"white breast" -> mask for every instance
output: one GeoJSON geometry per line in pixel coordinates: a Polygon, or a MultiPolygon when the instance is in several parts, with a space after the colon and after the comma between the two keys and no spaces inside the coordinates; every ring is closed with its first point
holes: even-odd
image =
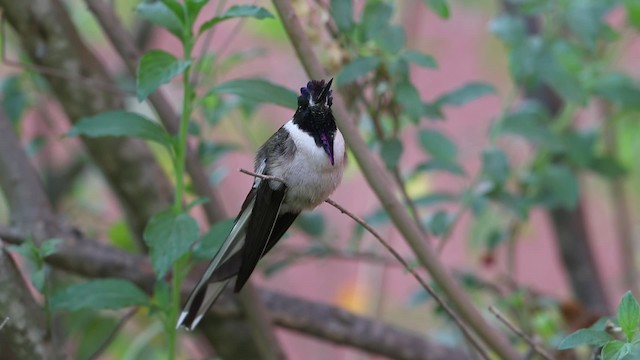
{"type": "Polygon", "coordinates": [[[345,164],[345,144],[341,133],[337,131],[334,138],[334,166],[330,161],[328,156],[322,148],[317,146],[313,138],[305,132],[300,129],[290,120],[284,127],[289,133],[296,146],[296,150],[293,161],[277,169],[273,169],[274,175],[284,178],[288,187],[288,191],[283,207],[283,211],[290,210],[297,211],[314,208],[323,202],[337,187],[341,181],[345,164]],[[276,175],[275,172],[281,173],[276,175]]]}

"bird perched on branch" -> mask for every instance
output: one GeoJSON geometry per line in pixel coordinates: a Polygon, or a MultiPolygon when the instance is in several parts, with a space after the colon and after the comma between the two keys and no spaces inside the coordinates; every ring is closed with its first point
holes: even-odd
{"type": "Polygon", "coordinates": [[[313,209],[323,202],[337,187],[342,179],[345,162],[345,145],[343,137],[337,127],[331,110],[332,100],[331,80],[326,84],[324,80],[311,81],[301,88],[297,109],[293,117],[265,142],[258,151],[255,161],[256,174],[271,176],[283,180],[268,180],[256,177],[232,229],[187,300],[177,325],[193,330],[230,281],[235,281],[234,292],[240,291],[255,268],[259,259],[273,247],[291,225],[301,211],[313,209]]]}

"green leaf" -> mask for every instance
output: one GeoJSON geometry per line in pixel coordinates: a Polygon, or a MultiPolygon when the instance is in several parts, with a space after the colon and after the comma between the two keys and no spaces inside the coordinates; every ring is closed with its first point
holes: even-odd
{"type": "Polygon", "coordinates": [[[40,246],[40,250],[39,250],[41,258],[45,258],[57,252],[59,247],[61,243],[62,245],[63,240],[59,238],[54,238],[44,241],[40,246]]]}
{"type": "Polygon", "coordinates": [[[624,5],[627,16],[627,20],[629,24],[636,28],[636,30],[640,30],[640,3],[636,0],[624,0],[624,5]]]}
{"type": "Polygon", "coordinates": [[[21,118],[28,105],[28,98],[19,76],[15,75],[13,76],[9,76],[4,79],[0,85],[0,94],[2,94],[0,102],[0,107],[4,108],[4,111],[13,125],[16,126],[21,118]]]}
{"type": "Polygon", "coordinates": [[[192,23],[193,24],[202,9],[209,1],[210,0],[186,0],[186,9],[189,17],[190,23],[192,23]]]}
{"type": "Polygon", "coordinates": [[[594,88],[594,92],[611,102],[632,109],[640,109],[640,84],[634,83],[631,78],[621,73],[611,73],[598,78],[593,86],[594,88]]]}
{"type": "Polygon", "coordinates": [[[607,332],[603,330],[585,329],[581,329],[564,338],[558,345],[558,349],[561,350],[571,349],[581,345],[586,345],[601,346],[614,339],[607,332]]]}
{"type": "Polygon", "coordinates": [[[261,103],[273,103],[288,108],[293,109],[297,109],[297,97],[296,93],[284,87],[272,83],[266,80],[258,79],[238,79],[225,82],[216,86],[209,90],[209,94],[215,94],[224,93],[233,94],[245,99],[261,103]]]}
{"type": "Polygon", "coordinates": [[[272,14],[267,10],[259,6],[251,5],[234,5],[228,9],[225,13],[219,16],[213,18],[209,20],[202,24],[199,30],[199,34],[209,29],[215,25],[223,21],[234,18],[243,17],[249,17],[254,18],[259,20],[267,18],[274,18],[272,14]]]}
{"type": "Polygon", "coordinates": [[[366,40],[375,40],[380,33],[388,29],[391,18],[393,14],[393,7],[389,3],[381,1],[367,1],[362,14],[361,26],[366,40]]]}
{"type": "Polygon", "coordinates": [[[419,138],[419,142],[423,149],[432,156],[433,159],[448,162],[454,162],[457,156],[457,149],[455,144],[447,137],[440,132],[433,130],[421,129],[418,134],[419,138]]]}
{"type": "Polygon", "coordinates": [[[396,167],[401,156],[403,152],[403,146],[400,140],[396,138],[392,138],[382,142],[380,152],[383,160],[385,164],[388,169],[392,169],[396,167]]]}
{"type": "Polygon", "coordinates": [[[418,51],[408,50],[400,54],[400,56],[410,62],[422,67],[429,68],[437,68],[437,63],[435,59],[431,56],[418,51]]]}
{"type": "Polygon", "coordinates": [[[579,198],[579,184],[574,172],[566,166],[558,164],[556,165],[548,165],[539,173],[539,186],[536,198],[544,205],[550,208],[562,207],[566,209],[574,209],[578,202],[579,198]]]}
{"type": "Polygon", "coordinates": [[[482,154],[482,172],[485,177],[500,185],[504,184],[507,181],[510,171],[508,160],[506,154],[501,150],[497,148],[491,148],[483,150],[482,154]]]}
{"type": "Polygon", "coordinates": [[[199,231],[197,222],[190,216],[184,213],[176,214],[172,210],[168,210],[157,214],[151,218],[144,231],[143,237],[145,242],[150,247],[150,254],[152,265],[159,279],[163,277],[172,265],[176,261],[184,255],[189,252],[191,246],[199,237],[199,231]]]}
{"type": "Polygon", "coordinates": [[[471,82],[464,85],[460,88],[439,97],[435,102],[441,105],[461,106],[478,98],[490,94],[495,93],[496,89],[491,85],[480,82],[471,82]]]}
{"type": "Polygon", "coordinates": [[[490,24],[490,31],[500,38],[504,42],[509,45],[513,45],[521,42],[527,37],[526,28],[523,18],[521,16],[501,15],[492,20],[490,24]]]}
{"type": "Polygon", "coordinates": [[[168,147],[171,145],[172,141],[168,133],[160,126],[148,119],[138,114],[125,111],[111,111],[98,114],[94,116],[81,119],[72,127],[66,135],[69,136],[79,136],[81,135],[89,137],[122,136],[136,137],[151,141],[157,142],[168,147]]]}
{"type": "Polygon", "coordinates": [[[632,349],[632,345],[619,340],[614,340],[605,344],[601,352],[601,360],[626,360],[632,349]]]}
{"type": "Polygon", "coordinates": [[[450,14],[450,12],[447,0],[422,0],[426,3],[424,4],[433,10],[440,18],[445,19],[449,18],[450,14]]]}
{"type": "Polygon", "coordinates": [[[131,282],[126,280],[113,278],[115,279],[104,279],[92,280],[70,286],[52,295],[50,301],[51,307],[57,310],[64,310],[75,311],[85,309],[93,310],[112,309],[119,309],[132,306],[144,306],[149,304],[149,298],[143,291],[131,282]]]}
{"type": "Polygon", "coordinates": [[[317,212],[309,213],[304,212],[295,220],[295,225],[305,233],[308,235],[316,237],[323,235],[325,228],[325,223],[324,218],[321,214],[317,212]]]}
{"type": "Polygon", "coordinates": [[[216,253],[228,235],[235,223],[234,219],[227,219],[216,222],[202,238],[200,242],[195,249],[194,252],[195,257],[199,259],[211,259],[216,253]]]}
{"type": "Polygon", "coordinates": [[[404,29],[400,26],[395,25],[391,25],[378,31],[375,37],[375,41],[381,49],[391,54],[395,54],[403,48],[405,44],[405,34],[404,29]]]}
{"type": "Polygon", "coordinates": [[[640,321],[640,305],[631,292],[632,291],[627,291],[623,297],[618,307],[617,317],[619,324],[626,336],[630,343],[633,339],[634,334],[638,328],[640,321]]]}
{"type": "Polygon", "coordinates": [[[190,61],[180,61],[172,55],[162,50],[151,50],[144,53],[139,62],[136,77],[136,87],[137,97],[139,101],[144,100],[148,95],[152,93],[162,85],[168,83],[175,77],[180,74],[190,65],[190,61]]]}
{"type": "Polygon", "coordinates": [[[449,230],[455,218],[454,214],[442,210],[438,210],[427,219],[426,223],[429,230],[434,236],[442,236],[449,232],[449,230]]]}
{"type": "Polygon", "coordinates": [[[548,125],[549,121],[549,116],[545,109],[538,103],[534,101],[526,101],[518,109],[505,115],[501,120],[497,129],[499,133],[509,133],[521,136],[538,146],[555,150],[562,149],[564,145],[560,138],[554,133],[553,133],[548,125]]]}
{"type": "Polygon", "coordinates": [[[162,27],[166,29],[181,40],[183,36],[182,30],[184,17],[177,16],[175,12],[162,1],[147,1],[139,3],[136,9],[138,14],[145,19],[154,24],[162,27]]]}
{"type": "Polygon", "coordinates": [[[624,165],[621,164],[617,159],[610,156],[603,155],[605,156],[601,156],[593,158],[588,165],[588,168],[592,170],[602,176],[609,178],[615,178],[623,176],[627,174],[628,172],[624,165]]]}
{"type": "Polygon", "coordinates": [[[330,11],[333,18],[340,32],[348,32],[352,28],[354,24],[353,19],[353,0],[330,0],[330,11]]]}
{"type": "Polygon", "coordinates": [[[407,80],[396,83],[394,94],[394,99],[402,106],[403,114],[407,116],[414,124],[417,124],[422,116],[423,105],[419,93],[413,84],[407,80]]]}
{"type": "Polygon", "coordinates": [[[375,56],[371,56],[367,57],[359,57],[350,62],[349,64],[345,65],[336,78],[336,85],[341,86],[350,83],[365,75],[370,72],[374,70],[379,66],[381,62],[379,58],[375,56]]]}
{"type": "Polygon", "coordinates": [[[425,195],[419,197],[414,200],[416,206],[430,206],[439,204],[447,202],[455,202],[459,199],[456,194],[446,193],[433,193],[425,195]]]}
{"type": "Polygon", "coordinates": [[[458,164],[454,162],[446,160],[432,160],[421,163],[417,166],[415,171],[422,171],[426,172],[433,171],[442,171],[447,172],[454,175],[460,176],[464,176],[467,174],[462,167],[458,164]]]}

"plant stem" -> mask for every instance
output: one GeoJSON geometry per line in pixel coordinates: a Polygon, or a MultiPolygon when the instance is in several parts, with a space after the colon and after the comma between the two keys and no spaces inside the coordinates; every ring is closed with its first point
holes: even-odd
{"type": "MultiPolygon", "coordinates": [[[[183,107],[180,121],[178,134],[175,145],[175,156],[174,163],[176,183],[175,199],[173,209],[176,214],[183,211],[184,187],[184,173],[186,158],[188,124],[191,116],[193,96],[190,81],[190,75],[191,65],[189,64],[185,69],[183,75],[183,107]]],[[[168,358],[171,360],[175,358],[177,331],[175,324],[177,323],[180,301],[180,291],[188,259],[188,255],[186,255],[174,263],[172,269],[171,304],[169,311],[166,328],[168,338],[168,358]]],[[[193,43],[193,37],[191,33],[185,35],[184,46],[184,61],[191,62],[193,43]]],[[[187,24],[187,28],[190,29],[190,24],[187,24]]]]}

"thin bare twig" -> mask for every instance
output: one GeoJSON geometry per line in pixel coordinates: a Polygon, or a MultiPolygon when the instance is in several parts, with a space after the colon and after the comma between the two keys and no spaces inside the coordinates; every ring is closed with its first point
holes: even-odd
{"type": "MultiPolygon", "coordinates": [[[[349,211],[333,200],[329,198],[324,201],[329,204],[362,226],[378,240],[405,268],[436,301],[449,315],[459,328],[464,335],[473,346],[477,350],[481,357],[488,360],[489,356],[464,323],[457,315],[435,291],[427,282],[423,280],[413,267],[408,264],[397,251],[390,246],[367,222],[349,211]]],[[[238,170],[245,174],[261,178],[265,180],[272,180],[281,182],[285,184],[284,180],[278,177],[253,173],[253,172],[243,169],[238,170]]]]}
{"type": "Polygon", "coordinates": [[[98,359],[102,353],[106,350],[118,334],[119,332],[124,326],[137,312],[138,308],[136,307],[125,314],[112,330],[106,338],[100,345],[87,359],[93,360],[98,359]]]}
{"type": "Polygon", "coordinates": [[[512,331],[530,345],[532,349],[545,359],[548,360],[553,360],[554,358],[543,348],[533,339],[526,334],[499,312],[494,306],[490,306],[489,311],[500,321],[512,331]]]}
{"type": "Polygon", "coordinates": [[[1,331],[3,327],[7,324],[10,319],[9,317],[5,317],[5,318],[1,324],[0,322],[0,329],[1,331]]]}

